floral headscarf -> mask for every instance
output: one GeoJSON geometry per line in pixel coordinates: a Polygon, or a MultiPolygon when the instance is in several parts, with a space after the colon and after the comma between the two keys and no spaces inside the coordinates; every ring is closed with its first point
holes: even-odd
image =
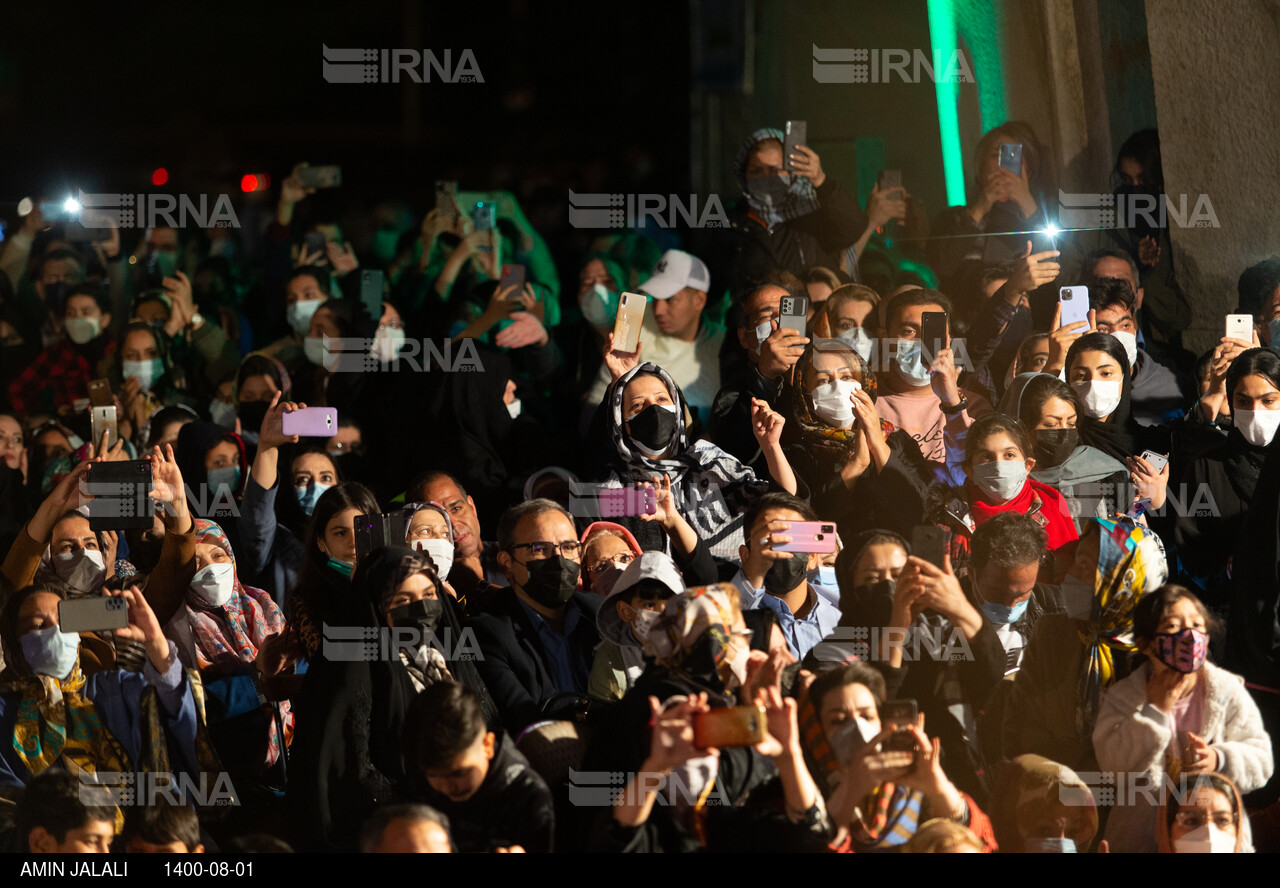
{"type": "MultiPolygon", "coordinates": [[[[867,363],[846,341],[838,339],[814,339],[804,350],[783,393],[784,401],[788,408],[790,420],[784,428],[784,433],[793,428],[788,436],[812,450],[825,451],[839,458],[849,459],[856,448],[860,431],[856,425],[849,429],[834,428],[813,414],[809,392],[805,388],[804,375],[812,365],[815,350],[839,355],[854,373],[855,380],[874,402],[877,398],[877,380],[867,363]]],[[[885,436],[891,435],[896,428],[888,421],[881,419],[881,428],[885,436]]]]}

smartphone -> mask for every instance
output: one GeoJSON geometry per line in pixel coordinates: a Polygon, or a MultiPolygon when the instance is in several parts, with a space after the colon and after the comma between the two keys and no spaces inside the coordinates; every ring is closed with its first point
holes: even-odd
{"type": "Polygon", "coordinates": [[[357,515],[353,521],[354,536],[357,552],[357,561],[362,559],[372,550],[387,546],[405,546],[408,527],[408,518],[401,510],[392,513],[380,514],[357,515]]]}
{"type": "Polygon", "coordinates": [[[1226,316],[1225,337],[1241,340],[1245,342],[1252,342],[1253,316],[1246,314],[1229,314],[1226,316]]]}
{"type": "Polygon", "coordinates": [[[524,287],[526,271],[524,265],[502,265],[499,286],[500,291],[512,286],[516,288],[508,298],[508,301],[518,301],[524,287]]]}
{"type": "Polygon", "coordinates": [[[111,596],[91,596],[89,597],[63,600],[58,604],[59,622],[59,629],[66,633],[95,632],[122,629],[128,627],[128,615],[127,602],[123,597],[111,596]]]}
{"type": "Polygon", "coordinates": [[[947,533],[945,529],[935,525],[922,525],[914,527],[912,535],[912,555],[916,556],[940,569],[944,569],[945,559],[948,544],[947,533]]]}
{"type": "Polygon", "coordinates": [[[342,183],[341,167],[337,165],[324,165],[322,166],[308,166],[300,168],[297,175],[305,188],[323,189],[339,187],[342,183]]]}
{"type": "Polygon", "coordinates": [[[780,306],[779,329],[789,328],[797,331],[799,335],[804,336],[806,332],[809,306],[809,296],[787,296],[780,299],[780,306]]]}
{"type": "Polygon", "coordinates": [[[832,523],[797,521],[790,523],[789,529],[778,532],[792,537],[792,542],[779,544],[772,547],[775,551],[803,553],[833,554],[836,550],[836,526],[832,523]]]}
{"type": "Polygon", "coordinates": [[[371,318],[376,322],[381,319],[383,312],[384,288],[384,274],[382,270],[365,269],[361,271],[360,299],[366,308],[371,318]]]}
{"type": "Polygon", "coordinates": [[[881,192],[893,189],[899,189],[902,187],[900,170],[882,170],[879,175],[879,180],[878,184],[881,192]]]}
{"type": "Polygon", "coordinates": [[[1140,457],[1150,463],[1157,473],[1162,472],[1169,462],[1168,457],[1150,450],[1144,450],[1140,457]]]}
{"type": "Polygon", "coordinates": [[[805,121],[788,120],[785,125],[784,152],[784,169],[789,171],[794,169],[791,159],[791,154],[799,154],[795,150],[797,145],[807,145],[807,125],[805,121]]]}
{"type": "Polygon", "coordinates": [[[1023,146],[1019,143],[1013,143],[1001,142],[999,146],[999,166],[1018,176],[1022,176],[1022,156],[1023,146]]]}
{"type": "Polygon", "coordinates": [[[327,261],[326,242],[326,238],[324,234],[320,232],[310,232],[306,234],[304,241],[305,248],[307,253],[313,255],[318,255],[321,260],[327,261]]]}
{"type": "Polygon", "coordinates": [[[336,433],[338,420],[337,409],[328,407],[306,408],[283,414],[281,418],[283,434],[307,437],[331,437],[336,433]]]}
{"type": "Polygon", "coordinates": [[[880,706],[881,723],[884,728],[895,728],[895,733],[885,740],[882,745],[884,751],[900,751],[917,752],[917,742],[914,736],[905,729],[918,724],[918,708],[916,700],[906,700],[888,701],[880,706]]]}
{"type": "Polygon", "coordinates": [[[614,350],[626,353],[634,353],[637,349],[647,301],[647,297],[642,294],[623,292],[620,297],[618,312],[615,320],[613,346],[614,350]]]}
{"type": "Polygon", "coordinates": [[[93,497],[88,503],[90,526],[93,531],[108,530],[148,529],[153,526],[154,503],[150,498],[152,487],[152,468],[147,460],[92,463],[85,480],[85,492],[93,497]]]}
{"type": "Polygon", "coordinates": [[[637,489],[636,488],[603,488],[598,491],[598,496],[601,518],[626,517],[648,515],[655,515],[657,511],[656,490],[652,488],[637,489]]]}
{"type": "MultiPolygon", "coordinates": [[[[492,202],[478,201],[472,210],[472,216],[474,231],[479,232],[492,232],[496,227],[496,204],[492,202]]],[[[493,247],[491,243],[478,248],[484,252],[493,252],[493,247]]]]}
{"type": "Polygon", "coordinates": [[[940,350],[947,347],[949,343],[948,330],[948,317],[946,312],[922,312],[921,338],[927,365],[937,355],[940,350]]]}
{"type": "Polygon", "coordinates": [[[108,449],[115,446],[118,440],[118,431],[117,410],[114,404],[110,406],[91,406],[91,430],[93,445],[97,454],[102,445],[104,434],[108,437],[106,445],[108,449]]]}
{"type": "Polygon", "coordinates": [[[1090,310],[1088,288],[1084,286],[1060,287],[1059,301],[1061,308],[1061,316],[1060,327],[1066,327],[1073,323],[1082,322],[1088,323],[1088,314],[1090,310]]]}
{"type": "Polygon", "coordinates": [[[458,211],[456,199],[457,191],[457,181],[440,180],[435,183],[436,209],[439,216],[451,219],[456,218],[458,211]]]}
{"type": "Polygon", "coordinates": [[[88,381],[87,386],[90,404],[94,406],[114,406],[114,401],[109,381],[105,378],[88,381]]]}
{"type": "Polygon", "coordinates": [[[759,708],[752,706],[736,706],[715,709],[695,715],[693,722],[694,744],[703,749],[711,747],[719,748],[749,746],[762,742],[765,738],[764,714],[759,708]]]}

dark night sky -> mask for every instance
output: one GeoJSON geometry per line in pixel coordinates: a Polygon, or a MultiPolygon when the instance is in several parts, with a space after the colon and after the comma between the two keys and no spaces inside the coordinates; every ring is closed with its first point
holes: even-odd
{"type": "Polygon", "coordinates": [[[39,192],[148,190],[151,169],[164,165],[172,176],[165,192],[237,192],[241,174],[265,170],[277,183],[295,161],[342,164],[348,192],[372,199],[396,196],[425,207],[435,178],[458,178],[465,189],[502,185],[520,191],[605,190],[649,169],[646,181],[672,191],[688,190],[689,38],[685,3],[453,2],[282,3],[260,2],[9,5],[0,37],[0,124],[5,140],[0,175],[0,217],[11,218],[18,198],[39,192]],[[473,49],[484,84],[328,84],[322,77],[321,47],[389,48],[473,49]]]}

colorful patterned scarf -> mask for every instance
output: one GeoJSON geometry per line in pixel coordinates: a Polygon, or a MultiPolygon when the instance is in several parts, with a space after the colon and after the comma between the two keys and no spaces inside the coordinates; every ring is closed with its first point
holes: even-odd
{"type": "Polygon", "coordinates": [[[71,771],[93,773],[99,770],[121,772],[130,770],[126,754],[102,723],[92,701],[81,694],[88,681],[81,671],[78,659],[68,679],[59,680],[45,675],[18,676],[4,688],[4,692],[17,691],[21,699],[16,718],[12,743],[15,751],[33,775],[42,772],[61,758],[71,771]]]}
{"type": "MultiPolygon", "coordinates": [[[[874,402],[877,398],[877,380],[864,359],[843,339],[814,339],[804,350],[783,393],[783,402],[786,407],[788,421],[783,433],[791,441],[796,441],[812,451],[824,452],[845,463],[853,456],[860,432],[856,424],[850,429],[833,428],[813,413],[810,397],[804,383],[805,372],[812,366],[814,350],[839,355],[853,372],[855,380],[874,402]]],[[[896,430],[892,424],[881,418],[881,429],[886,438],[896,430]]]]}

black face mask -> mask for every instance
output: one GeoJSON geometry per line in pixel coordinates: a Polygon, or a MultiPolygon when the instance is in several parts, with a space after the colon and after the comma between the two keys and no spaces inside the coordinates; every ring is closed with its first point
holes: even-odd
{"type": "Polygon", "coordinates": [[[805,577],[807,573],[808,557],[797,553],[792,558],[775,560],[765,575],[764,580],[765,591],[775,596],[780,596],[788,593],[798,585],[805,577]]]}
{"type": "Polygon", "coordinates": [[[638,413],[628,421],[629,434],[633,441],[653,452],[663,451],[669,446],[677,428],[677,413],[663,405],[652,404],[638,413]]]}
{"type": "Polygon", "coordinates": [[[571,599],[575,591],[580,572],[580,564],[558,555],[550,558],[531,561],[523,564],[529,573],[529,578],[523,585],[523,591],[536,602],[544,607],[551,608],[559,607],[571,599]]]}
{"type": "Polygon", "coordinates": [[[250,402],[239,402],[237,412],[240,419],[242,429],[246,431],[259,432],[269,407],[269,402],[263,401],[254,401],[250,402]]]}
{"type": "Polygon", "coordinates": [[[1079,441],[1078,430],[1073,428],[1065,429],[1043,429],[1035,431],[1034,455],[1039,465],[1047,468],[1059,466],[1067,459],[1078,445],[1079,441]]]}
{"type": "Polygon", "coordinates": [[[443,612],[443,602],[435,599],[422,599],[415,602],[389,610],[387,614],[393,626],[398,627],[415,627],[424,633],[429,632],[435,632],[440,622],[443,612]]]}
{"type": "Polygon", "coordinates": [[[884,580],[876,583],[860,585],[852,589],[847,596],[842,595],[840,626],[887,626],[892,616],[892,605],[896,590],[896,582],[892,580],[884,580]]]}

